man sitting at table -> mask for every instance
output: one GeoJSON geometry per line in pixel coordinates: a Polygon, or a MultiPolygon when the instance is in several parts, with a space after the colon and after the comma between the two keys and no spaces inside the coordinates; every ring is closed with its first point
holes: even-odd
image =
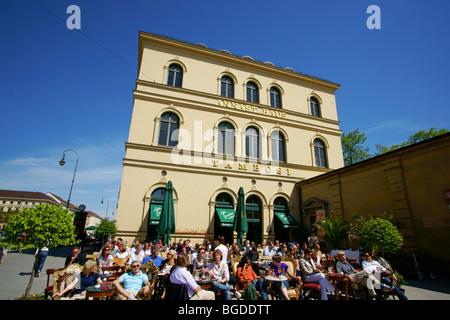
{"type": "Polygon", "coordinates": [[[141,272],[139,268],[139,262],[133,261],[131,265],[131,271],[128,272],[119,277],[119,279],[115,280],[113,283],[119,296],[120,300],[136,300],[137,295],[141,290],[145,297],[148,292],[150,284],[149,280],[147,275],[141,272]]]}
{"type": "Polygon", "coordinates": [[[174,284],[181,284],[186,285],[188,292],[189,300],[215,300],[215,296],[214,292],[210,291],[203,290],[195,281],[191,273],[186,269],[189,264],[189,258],[187,254],[180,254],[175,261],[176,268],[172,272],[170,276],[170,282],[174,284]]]}
{"type": "Polygon", "coordinates": [[[250,261],[252,269],[257,274],[255,275],[260,276],[259,265],[258,266],[259,255],[256,246],[253,246],[250,251],[244,254],[244,256],[248,257],[250,261]]]}
{"type": "Polygon", "coordinates": [[[338,262],[336,264],[336,272],[348,274],[350,282],[355,283],[359,285],[366,286],[372,299],[376,296],[375,287],[379,285],[383,291],[387,292],[393,290],[393,288],[381,283],[370,273],[366,271],[355,272],[354,268],[349,262],[346,257],[345,252],[341,251],[337,253],[338,262]]]}
{"type": "Polygon", "coordinates": [[[274,245],[272,241],[269,240],[266,247],[265,248],[263,252],[263,255],[266,256],[270,256],[270,257],[277,253],[274,245]]]}
{"type": "Polygon", "coordinates": [[[151,248],[151,255],[144,258],[143,263],[144,264],[151,260],[152,260],[157,268],[161,267],[160,266],[164,261],[164,259],[163,258],[159,256],[159,248],[157,245],[153,245],[151,248]]]}
{"type": "MultiPolygon", "coordinates": [[[[362,266],[363,270],[368,271],[366,272],[373,273],[378,271],[380,272],[384,272],[389,273],[389,270],[382,266],[376,261],[373,260],[371,255],[367,252],[366,251],[363,255],[364,259],[362,262],[362,266]]],[[[394,293],[398,296],[400,300],[408,300],[406,296],[403,293],[398,287],[394,285],[393,287],[394,289],[394,293]]],[[[381,282],[390,286],[392,285],[392,281],[387,277],[381,277],[381,282]]],[[[396,276],[392,273],[393,278],[394,282],[396,280],[396,276]]]]}

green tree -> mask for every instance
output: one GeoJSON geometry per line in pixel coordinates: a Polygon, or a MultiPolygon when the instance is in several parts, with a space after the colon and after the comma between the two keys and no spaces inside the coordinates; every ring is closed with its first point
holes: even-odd
{"type": "Polygon", "coordinates": [[[350,223],[346,221],[346,220],[342,218],[337,218],[331,217],[315,222],[314,226],[325,231],[324,240],[329,244],[330,244],[333,249],[339,249],[342,242],[348,240],[348,232],[350,228],[350,223]]]}
{"type": "Polygon", "coordinates": [[[375,152],[374,156],[380,155],[385,153],[399,149],[419,142],[424,141],[429,139],[449,132],[449,130],[444,128],[437,131],[433,126],[429,131],[421,130],[417,132],[410,136],[409,136],[408,140],[400,144],[395,144],[389,147],[378,144],[375,146],[377,151],[375,152]]]}
{"type": "Polygon", "coordinates": [[[343,133],[341,140],[342,147],[343,151],[344,161],[345,167],[350,165],[367,159],[371,157],[368,147],[364,147],[363,145],[367,138],[364,133],[360,133],[359,128],[347,134],[343,133]]]}
{"type": "Polygon", "coordinates": [[[33,208],[26,208],[21,213],[14,215],[9,218],[8,225],[4,228],[5,233],[3,241],[5,245],[9,245],[11,249],[27,249],[36,248],[38,249],[31,273],[30,280],[23,297],[28,298],[33,282],[42,247],[52,248],[63,244],[70,245],[76,242],[74,233],[75,229],[72,223],[73,215],[70,211],[59,206],[45,204],[39,205],[33,208]]]}
{"type": "Polygon", "coordinates": [[[112,221],[107,218],[103,218],[105,219],[101,219],[100,223],[97,225],[96,234],[97,235],[102,236],[103,238],[110,237],[108,236],[113,237],[117,234],[117,230],[116,221],[112,221]]]}
{"type": "Polygon", "coordinates": [[[403,243],[403,238],[401,234],[393,224],[389,220],[384,217],[380,218],[373,218],[365,222],[364,223],[361,229],[361,233],[360,233],[363,246],[369,250],[374,250],[383,256],[386,254],[391,254],[395,253],[402,247],[403,243]]]}

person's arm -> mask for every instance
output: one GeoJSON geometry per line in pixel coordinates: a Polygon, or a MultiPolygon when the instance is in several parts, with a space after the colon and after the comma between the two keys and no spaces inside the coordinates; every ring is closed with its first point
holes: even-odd
{"type": "Polygon", "coordinates": [[[222,262],[223,271],[222,272],[222,282],[224,283],[228,281],[230,277],[228,265],[226,262],[222,262]]]}
{"type": "Polygon", "coordinates": [[[286,273],[288,277],[289,278],[293,280],[295,280],[299,282],[300,284],[301,282],[301,278],[302,277],[298,276],[291,274],[291,273],[287,267],[286,272],[286,273]]]}
{"type": "Polygon", "coordinates": [[[68,286],[66,286],[64,290],[58,293],[56,293],[51,297],[53,298],[57,296],[60,297],[62,296],[69,291],[72,290],[77,283],[78,281],[78,277],[75,277],[72,281],[68,286]]]}
{"type": "Polygon", "coordinates": [[[113,281],[113,285],[115,286],[116,292],[117,292],[125,297],[124,298],[128,299],[130,296],[126,290],[122,287],[120,280],[120,278],[113,281]]]}

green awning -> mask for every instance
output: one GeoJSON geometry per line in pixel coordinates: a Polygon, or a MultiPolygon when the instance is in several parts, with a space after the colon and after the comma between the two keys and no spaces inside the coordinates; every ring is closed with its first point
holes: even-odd
{"type": "Polygon", "coordinates": [[[149,212],[150,210],[149,224],[152,225],[159,225],[159,222],[162,210],[162,204],[151,204],[150,208],[149,212]]]}
{"type": "Polygon", "coordinates": [[[235,213],[234,209],[224,208],[216,208],[216,211],[218,216],[220,220],[220,226],[223,227],[233,227],[235,213]]]}
{"type": "Polygon", "coordinates": [[[300,226],[299,225],[299,224],[288,212],[284,211],[274,211],[275,215],[280,219],[283,224],[283,228],[296,227],[300,226]]]}

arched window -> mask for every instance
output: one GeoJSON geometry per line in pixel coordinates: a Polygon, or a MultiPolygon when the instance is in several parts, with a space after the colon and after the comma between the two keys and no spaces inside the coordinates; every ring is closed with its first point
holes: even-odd
{"type": "Polygon", "coordinates": [[[315,139],[314,142],[314,147],[315,163],[317,167],[322,167],[326,168],[328,167],[327,160],[325,145],[323,141],[319,139],[315,139]]]}
{"type": "Polygon", "coordinates": [[[170,112],[165,112],[161,117],[160,121],[159,140],[159,145],[164,146],[168,146],[173,147],[178,144],[178,140],[179,118],[174,114],[170,112]]]}
{"type": "Polygon", "coordinates": [[[227,122],[221,122],[218,127],[218,153],[234,156],[234,129],[232,125],[227,122]]]}
{"type": "Polygon", "coordinates": [[[317,117],[321,117],[321,112],[319,103],[317,99],[313,97],[311,97],[310,100],[310,105],[311,113],[312,115],[317,117]]]}
{"type": "Polygon", "coordinates": [[[246,96],[248,102],[259,103],[259,96],[258,89],[257,85],[253,82],[248,82],[246,86],[247,96],[247,98],[246,96]]]}
{"type": "Polygon", "coordinates": [[[234,98],[234,84],[233,80],[229,77],[227,76],[223,76],[221,79],[221,96],[230,98],[234,98]]]}
{"type": "Polygon", "coordinates": [[[277,88],[273,87],[271,87],[270,90],[270,105],[273,107],[277,108],[281,108],[281,96],[280,92],[277,88]]]}
{"type": "Polygon", "coordinates": [[[285,140],[283,134],[278,130],[276,130],[272,132],[271,136],[271,140],[272,160],[274,161],[285,162],[286,160],[285,144],[285,140]]]}
{"type": "Polygon", "coordinates": [[[183,83],[183,70],[179,65],[175,64],[171,64],[169,67],[169,74],[167,78],[167,83],[169,86],[181,88],[181,84],[183,83]]]}
{"type": "Polygon", "coordinates": [[[248,157],[255,158],[259,158],[260,156],[260,147],[259,130],[253,127],[248,127],[246,130],[246,156],[248,157]]]}

